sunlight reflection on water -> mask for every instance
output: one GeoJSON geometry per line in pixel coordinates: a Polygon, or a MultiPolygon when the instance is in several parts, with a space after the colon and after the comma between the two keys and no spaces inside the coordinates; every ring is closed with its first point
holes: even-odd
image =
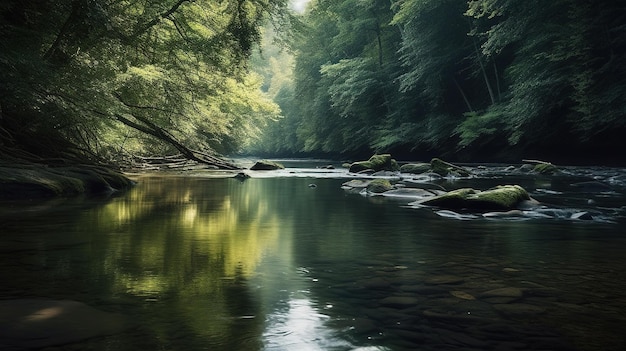
{"type": "Polygon", "coordinates": [[[324,324],[331,318],[329,316],[319,312],[311,300],[303,296],[294,297],[287,301],[283,309],[274,311],[266,320],[266,329],[263,334],[263,338],[265,345],[264,350],[270,350],[274,351],[285,350],[316,351],[336,350],[383,351],[389,349],[375,346],[358,348],[347,341],[338,337],[335,331],[324,324]]]}

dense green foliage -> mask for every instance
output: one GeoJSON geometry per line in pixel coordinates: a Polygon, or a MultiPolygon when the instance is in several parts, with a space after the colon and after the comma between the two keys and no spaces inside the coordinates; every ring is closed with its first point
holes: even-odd
{"type": "Polygon", "coordinates": [[[190,156],[189,149],[211,153],[232,151],[253,135],[270,119],[279,115],[278,107],[261,92],[262,77],[248,72],[247,61],[261,35],[260,30],[270,17],[277,26],[290,21],[287,0],[222,0],[216,1],[160,0],[133,1],[129,0],[3,0],[0,6],[0,146],[6,150],[20,149],[45,157],[57,156],[73,144],[84,153],[118,159],[133,153],[154,154],[178,151],[190,156]]]}
{"type": "Polygon", "coordinates": [[[313,0],[302,18],[307,28],[292,46],[295,57],[293,79],[275,97],[285,116],[270,126],[254,150],[273,154],[330,153],[412,152],[416,155],[434,153],[457,159],[504,160],[525,156],[569,159],[602,157],[595,152],[621,152],[626,144],[626,36],[626,3],[606,0],[587,1],[563,0],[546,1],[532,0],[313,0]]]}

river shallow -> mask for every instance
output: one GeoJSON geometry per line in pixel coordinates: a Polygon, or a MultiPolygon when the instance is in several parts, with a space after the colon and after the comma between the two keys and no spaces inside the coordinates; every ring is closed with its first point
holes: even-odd
{"type": "MultiPolygon", "coordinates": [[[[539,350],[626,350],[626,266],[625,193],[622,183],[607,191],[572,189],[571,183],[623,174],[622,170],[573,169],[567,177],[516,177],[504,179],[501,173],[485,167],[478,179],[444,181],[446,187],[474,186],[483,188],[513,181],[522,185],[536,198],[562,213],[592,212],[593,220],[558,218],[491,219],[479,217],[470,221],[441,215],[436,210],[410,207],[406,199],[364,196],[341,189],[348,176],[342,170],[288,169],[279,173],[256,173],[245,181],[196,173],[192,175],[137,175],[138,185],[129,192],[104,199],[58,199],[40,203],[8,202],[0,203],[0,304],[29,299],[73,300],[126,319],[130,327],[81,340],[66,339],[41,346],[49,350],[539,350]]],[[[0,332],[0,349],[17,350],[25,346],[20,338],[0,332]]]]}

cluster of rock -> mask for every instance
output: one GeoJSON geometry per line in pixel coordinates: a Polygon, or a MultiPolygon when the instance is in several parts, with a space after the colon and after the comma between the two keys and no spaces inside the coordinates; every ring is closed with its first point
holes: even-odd
{"type": "MultiPolygon", "coordinates": [[[[610,217],[604,216],[600,210],[592,209],[550,207],[532,198],[527,190],[517,184],[503,184],[484,190],[464,187],[448,191],[440,185],[442,180],[453,181],[457,179],[484,178],[500,178],[507,175],[528,176],[538,179],[547,176],[571,177],[579,180],[585,176],[573,174],[571,169],[560,169],[551,163],[533,160],[524,160],[524,164],[520,166],[487,167],[477,166],[470,169],[435,158],[428,163],[408,163],[400,165],[387,154],[374,156],[368,160],[345,165],[356,179],[343,183],[344,190],[367,196],[379,196],[400,198],[411,201],[406,205],[415,208],[432,208],[438,216],[463,220],[481,218],[495,218],[518,219],[523,218],[610,221],[610,217]]],[[[605,196],[615,193],[614,184],[623,184],[619,174],[608,178],[608,183],[595,180],[571,183],[568,188],[578,192],[587,192],[586,196],[605,196]]],[[[559,194],[558,190],[536,189],[536,193],[559,194]]],[[[612,210],[617,213],[626,212],[626,206],[612,210]]],[[[595,204],[594,199],[587,199],[586,204],[595,204]]]]}
{"type": "MultiPolygon", "coordinates": [[[[388,154],[372,156],[369,160],[356,162],[346,165],[351,173],[363,177],[345,182],[342,187],[346,191],[359,193],[366,196],[378,196],[402,198],[409,200],[408,206],[415,208],[433,208],[439,216],[459,219],[490,218],[549,218],[581,220],[595,220],[595,215],[585,210],[548,208],[532,198],[522,186],[514,184],[505,184],[484,190],[465,187],[448,191],[436,182],[444,178],[449,179],[480,177],[483,170],[479,167],[470,169],[435,158],[428,163],[408,163],[401,165],[388,154]]],[[[558,174],[562,171],[551,163],[526,159],[524,164],[518,167],[512,166],[506,168],[507,174],[534,174],[538,176],[558,174]]],[[[583,182],[584,186],[590,182],[583,182]]]]}
{"type": "MultiPolygon", "coordinates": [[[[508,211],[533,203],[527,191],[518,185],[503,185],[484,191],[468,188],[457,189],[447,192],[441,187],[428,182],[414,183],[408,188],[399,176],[400,182],[393,184],[386,178],[352,180],[343,184],[343,188],[347,190],[356,190],[365,194],[413,198],[417,200],[412,205],[430,206],[440,208],[453,210],[508,211]]],[[[434,178],[441,177],[470,177],[473,173],[466,168],[449,163],[437,158],[433,158],[430,163],[409,163],[401,166],[389,154],[373,155],[369,160],[351,163],[349,172],[373,175],[394,175],[386,172],[394,172],[429,175],[434,178]]]]}

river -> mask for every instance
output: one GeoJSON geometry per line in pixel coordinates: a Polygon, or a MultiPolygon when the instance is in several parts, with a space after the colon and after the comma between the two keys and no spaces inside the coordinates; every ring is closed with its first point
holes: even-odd
{"type": "Polygon", "coordinates": [[[443,179],[441,185],[452,188],[470,185],[483,188],[513,181],[524,186],[533,196],[563,216],[490,219],[475,215],[471,220],[408,205],[408,199],[361,195],[341,189],[347,177],[344,170],[321,171],[294,161],[282,173],[256,173],[244,181],[198,173],[178,175],[155,174],[133,175],[139,184],[130,191],[109,197],[0,202],[0,307],[55,301],[75,301],[107,314],[81,315],[85,328],[97,329],[92,333],[77,334],[71,325],[57,329],[65,338],[44,335],[32,318],[54,318],[40,310],[30,317],[14,314],[12,322],[0,321],[0,349],[44,348],[48,350],[300,350],[360,350],[626,350],[626,199],[624,183],[616,183],[601,191],[574,190],[569,184],[588,179],[623,179],[624,169],[574,169],[565,177],[506,177],[485,167],[477,179],[443,179]],[[108,315],[121,318],[125,327],[100,330],[108,315]],[[586,210],[594,219],[577,221],[568,216],[586,210]]]}

